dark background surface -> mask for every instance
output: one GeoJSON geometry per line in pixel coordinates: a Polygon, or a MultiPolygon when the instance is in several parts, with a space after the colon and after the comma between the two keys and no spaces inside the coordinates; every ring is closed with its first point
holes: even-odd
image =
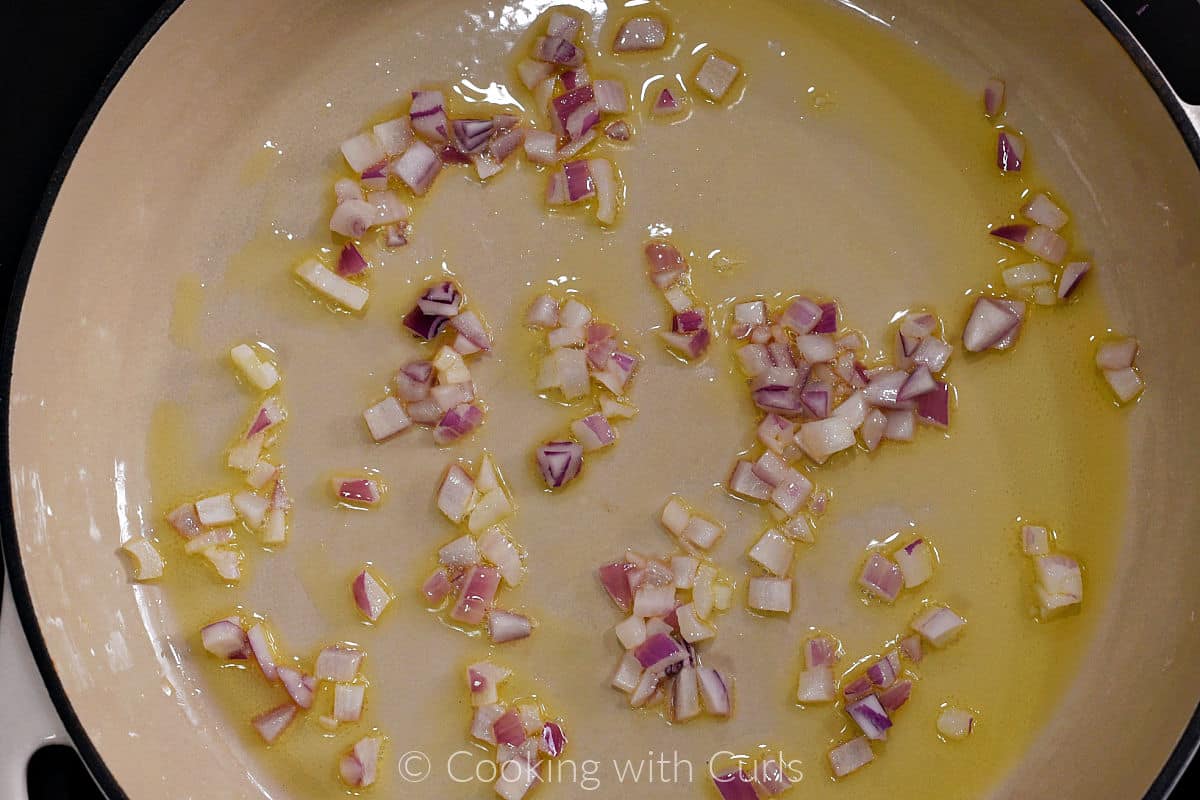
{"type": "MultiPolygon", "coordinates": [[[[158,0],[93,0],[89,2],[44,3],[0,2],[0,30],[8,33],[3,51],[3,117],[0,123],[0,141],[7,156],[4,187],[0,194],[0,295],[7,297],[33,222],[59,158],[78,123],[123,50],[159,6],[158,0]]],[[[1109,3],[1143,42],[1179,94],[1191,103],[1200,103],[1200,4],[1196,0],[1118,0],[1109,3]]],[[[66,747],[43,748],[28,768],[32,800],[101,800],[79,759],[66,747]]],[[[1188,797],[1200,781],[1200,766],[1193,766],[1175,796],[1188,797]]]]}

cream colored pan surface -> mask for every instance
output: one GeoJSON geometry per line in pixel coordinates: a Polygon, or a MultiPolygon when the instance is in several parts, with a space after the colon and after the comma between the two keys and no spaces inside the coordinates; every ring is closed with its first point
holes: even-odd
{"type": "MultiPolygon", "coordinates": [[[[695,727],[693,756],[724,742],[739,749],[801,731],[812,792],[829,788],[822,755],[837,726],[799,721],[754,727],[789,702],[800,636],[808,623],[842,627],[859,653],[904,624],[849,599],[852,562],[879,529],[916,519],[942,547],[948,576],[975,545],[954,545],[954,527],[1014,525],[1023,502],[1072,522],[1071,549],[1093,559],[1097,591],[1077,624],[1068,679],[1029,687],[1030,730],[1005,730],[1023,715],[987,710],[988,693],[962,672],[986,657],[999,665],[1060,652],[1016,629],[973,628],[960,656],[947,650],[942,690],[931,666],[926,712],[957,695],[984,707],[981,751],[1018,755],[978,766],[964,744],[951,781],[938,782],[940,750],[928,769],[896,772],[927,797],[1141,797],[1167,759],[1197,706],[1200,665],[1198,553],[1196,309],[1200,303],[1200,172],[1159,99],[1117,42],[1082,3],[863,1],[861,9],[803,2],[744,4],[749,24],[722,28],[725,6],[695,12],[691,45],[707,39],[746,58],[746,100],[731,110],[700,108],[679,126],[649,126],[621,163],[631,192],[620,227],[603,236],[582,217],[548,217],[536,200],[542,181],[525,165],[485,190],[455,175],[420,210],[413,245],[385,265],[367,319],[335,318],[309,302],[287,272],[324,234],[339,143],[423,82],[507,82],[512,40],[545,7],[534,2],[324,2],[189,0],[168,17],[108,97],[70,166],[36,251],[16,338],[8,422],[15,545],[36,622],[64,696],[113,780],[129,798],[306,797],[329,780],[342,739],[314,764],[290,768],[246,736],[245,712],[259,696],[242,694],[199,653],[195,625],[241,606],[273,615],[293,650],[308,652],[331,638],[361,637],[370,653],[374,723],[437,728],[425,740],[391,729],[380,796],[489,796],[487,786],[405,785],[394,776],[394,758],[409,748],[450,746],[467,727],[459,668],[487,648],[433,622],[413,596],[434,549],[450,537],[430,501],[438,474],[452,458],[496,452],[523,506],[515,524],[534,559],[526,603],[543,620],[542,643],[503,653],[579,732],[580,747],[673,747],[686,738],[653,716],[617,717],[606,673],[616,645],[599,634],[615,621],[589,571],[629,546],[666,550],[653,515],[665,495],[679,489],[728,517],[733,537],[721,557],[737,575],[757,519],[712,488],[747,441],[748,411],[723,349],[701,373],[667,359],[649,331],[665,313],[640,274],[639,249],[650,223],[672,224],[681,243],[703,255],[720,248],[747,263],[732,277],[709,269],[698,282],[717,301],[734,293],[815,291],[834,296],[876,342],[891,312],[927,302],[956,327],[963,317],[962,292],[995,278],[983,227],[1007,202],[975,174],[991,166],[987,128],[920,101],[962,96],[977,115],[975,92],[992,73],[1006,77],[1041,180],[1069,204],[1080,240],[1099,266],[1076,322],[1032,332],[1008,363],[959,364],[961,433],[838,475],[833,516],[823,569],[803,567],[813,623],[752,620],[741,613],[715,649],[744,675],[737,721],[695,727]],[[165,502],[220,482],[219,453],[252,402],[232,382],[225,359],[229,345],[252,338],[278,345],[293,417],[286,458],[305,476],[292,543],[281,555],[251,558],[253,580],[236,595],[201,579],[136,587],[116,552],[124,537],[159,530],[165,502]],[[554,505],[538,492],[528,447],[569,418],[534,396],[519,312],[536,287],[562,275],[634,338],[649,359],[635,396],[643,412],[616,452],[590,466],[585,486],[554,505]],[[420,431],[380,449],[366,442],[358,415],[414,346],[399,334],[399,311],[445,262],[498,330],[499,356],[480,373],[494,409],[479,439],[439,452],[420,431]],[[1139,336],[1149,391],[1132,411],[1072,412],[1102,390],[1088,370],[1088,337],[1107,325],[1139,336]],[[364,520],[330,508],[319,481],[327,470],[378,466],[393,488],[385,507],[364,520]],[[354,629],[345,583],[364,560],[379,562],[403,598],[388,627],[354,629]],[[799,129],[781,109],[813,85],[833,107],[806,106],[799,129]],[[1063,436],[1032,435],[1021,415],[1052,415],[1063,436]],[[792,53],[754,27],[774,18],[792,53]],[[872,165],[889,140],[899,144],[887,169],[872,165]],[[621,724],[589,733],[588,712],[621,724]],[[931,62],[948,77],[939,85],[919,63],[931,62]],[[856,101],[874,101],[884,131],[856,101]]],[[[602,785],[597,796],[703,796],[710,788],[602,785]]],[[[949,577],[941,600],[971,596],[949,577]]],[[[540,796],[579,796],[572,787],[543,786],[540,796]]]]}

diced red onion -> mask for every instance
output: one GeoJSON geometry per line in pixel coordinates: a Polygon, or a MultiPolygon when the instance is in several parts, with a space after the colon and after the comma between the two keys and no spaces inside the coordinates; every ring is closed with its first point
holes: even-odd
{"type": "Polygon", "coordinates": [[[317,686],[316,681],[313,677],[291,667],[281,666],[276,670],[279,680],[294,703],[301,708],[308,709],[312,707],[317,686]]]}
{"type": "Polygon", "coordinates": [[[447,118],[444,106],[444,95],[439,91],[413,91],[410,109],[410,117],[413,130],[419,135],[428,140],[439,144],[447,140],[447,118]]]}
{"type": "Polygon", "coordinates": [[[450,280],[429,286],[422,294],[417,303],[417,307],[424,315],[450,317],[458,314],[463,302],[462,294],[454,283],[450,280]]]}
{"type": "Polygon", "coordinates": [[[558,303],[551,296],[543,294],[536,298],[527,312],[525,320],[526,324],[549,329],[557,327],[559,315],[558,303]]]}
{"type": "Polygon", "coordinates": [[[367,736],[358,741],[350,752],[343,757],[339,765],[339,774],[343,781],[351,787],[364,788],[373,784],[377,774],[377,764],[381,741],[378,737],[367,736]]]}
{"type": "Polygon", "coordinates": [[[900,664],[898,652],[893,650],[867,668],[867,676],[873,685],[882,689],[887,689],[895,683],[900,670],[900,664]]]}
{"type": "Polygon", "coordinates": [[[453,121],[452,126],[459,151],[463,153],[473,153],[481,151],[488,142],[495,128],[495,122],[490,119],[457,119],[453,121]]]}
{"type": "Polygon", "coordinates": [[[1097,350],[1095,361],[1097,366],[1103,370],[1112,370],[1132,367],[1139,349],[1139,343],[1137,339],[1128,337],[1122,339],[1103,343],[1097,350]]]}
{"type": "Polygon", "coordinates": [[[533,54],[536,59],[546,62],[571,67],[579,67],[583,62],[583,52],[570,40],[561,36],[545,36],[538,39],[535,45],[533,54]]]}
{"type": "Polygon", "coordinates": [[[754,782],[739,769],[713,776],[714,783],[723,800],[758,800],[758,795],[754,787],[754,782]]]}
{"type": "Polygon", "coordinates": [[[340,251],[336,272],[343,277],[360,273],[367,269],[368,265],[358,248],[351,242],[347,242],[340,251]]]}
{"type": "Polygon", "coordinates": [[[517,747],[524,743],[526,736],[524,726],[516,709],[509,709],[498,719],[493,724],[493,734],[498,744],[517,747]]]}
{"type": "Polygon", "coordinates": [[[433,436],[435,443],[441,446],[451,443],[469,434],[479,427],[484,417],[484,412],[478,405],[463,403],[449,410],[439,422],[433,432],[433,436]]]}
{"type": "Polygon", "coordinates": [[[864,565],[859,577],[859,584],[875,595],[888,602],[893,602],[899,594],[904,585],[903,576],[899,568],[895,563],[878,553],[872,553],[864,565]]]}
{"type": "Polygon", "coordinates": [[[398,223],[386,226],[384,239],[386,247],[393,248],[404,246],[408,243],[407,235],[408,227],[406,223],[398,223]]]}
{"type": "Polygon", "coordinates": [[[815,418],[823,419],[829,416],[831,411],[832,395],[832,389],[818,381],[808,381],[801,391],[800,398],[805,410],[815,418]]]}
{"type": "Polygon", "coordinates": [[[910,698],[912,687],[912,682],[908,680],[902,680],[897,682],[889,688],[879,694],[879,701],[883,708],[888,712],[893,712],[902,706],[910,698]]]}
{"type": "Polygon", "coordinates": [[[592,159],[588,162],[597,196],[597,202],[596,215],[599,222],[606,225],[614,222],[616,218],[618,199],[618,189],[614,169],[611,162],[606,159],[592,159]]]}
{"type": "Polygon", "coordinates": [[[251,722],[263,740],[268,744],[275,742],[283,732],[293,721],[297,712],[297,707],[289,702],[254,717],[251,722]]]}
{"type": "Polygon", "coordinates": [[[837,661],[837,642],[831,637],[822,635],[812,637],[805,642],[804,649],[804,657],[806,668],[810,669],[827,666],[832,667],[837,661]]]}
{"type": "Polygon", "coordinates": [[[1019,223],[1015,223],[994,227],[989,232],[990,235],[1018,244],[1024,244],[1028,237],[1032,226],[1019,223]]]}
{"type": "Polygon", "coordinates": [[[958,634],[967,622],[945,606],[932,606],[912,621],[911,627],[925,639],[936,647],[940,647],[947,643],[958,634]]]}
{"type": "Polygon", "coordinates": [[[603,114],[618,114],[625,113],[629,108],[628,94],[623,84],[615,80],[598,80],[593,83],[593,92],[597,109],[603,114]]]}
{"type": "Polygon", "coordinates": [[[877,697],[872,694],[846,705],[846,711],[854,720],[867,738],[873,740],[886,740],[886,732],[893,724],[890,718],[877,697]]]}
{"type": "Polygon", "coordinates": [[[837,330],[838,308],[836,303],[831,302],[820,304],[821,316],[812,330],[813,333],[835,333],[837,330]]]}
{"type": "Polygon", "coordinates": [[[1051,230],[1056,231],[1066,225],[1069,220],[1068,215],[1042,192],[1033,196],[1021,209],[1022,215],[1034,222],[1051,230]]]}
{"type": "Polygon", "coordinates": [[[456,621],[472,625],[476,625],[482,622],[487,612],[492,607],[501,577],[499,571],[492,567],[476,565],[467,572],[456,604],[450,613],[450,617],[456,621]]]}
{"type": "Polygon", "coordinates": [[[705,316],[703,311],[698,309],[690,309],[674,315],[672,323],[672,330],[678,333],[690,334],[695,333],[704,327],[705,323],[705,316]]]}
{"type": "Polygon", "coordinates": [[[258,664],[264,676],[268,681],[273,682],[277,680],[277,670],[276,655],[273,641],[264,623],[257,623],[247,631],[247,641],[258,664]]]}
{"type": "Polygon", "coordinates": [[[557,146],[557,137],[552,133],[531,129],[526,131],[523,142],[526,155],[530,161],[539,164],[547,165],[555,163],[558,159],[557,146]]]}
{"type": "Polygon", "coordinates": [[[758,787],[769,797],[778,796],[788,790],[793,784],[782,765],[774,759],[766,759],[757,765],[754,772],[754,780],[758,787]]]}
{"type": "Polygon", "coordinates": [[[424,195],[442,168],[442,163],[435,151],[422,141],[415,140],[409,147],[392,165],[392,171],[417,195],[424,195]]]}
{"type": "Polygon", "coordinates": [[[250,658],[253,652],[245,631],[240,624],[230,619],[224,619],[205,626],[201,629],[201,637],[204,648],[210,653],[220,658],[228,660],[244,660],[250,658]]]}
{"type": "Polygon", "coordinates": [[[377,124],[373,128],[373,132],[383,147],[386,154],[390,156],[398,155],[404,151],[412,140],[413,134],[409,117],[405,116],[377,124]]]}
{"type": "Polygon", "coordinates": [[[387,590],[369,571],[364,569],[356,577],[352,585],[352,590],[356,605],[365,616],[372,621],[377,621],[392,599],[391,595],[387,590]]]}
{"type": "Polygon", "coordinates": [[[869,678],[864,675],[846,685],[843,689],[842,692],[847,701],[855,701],[871,693],[873,686],[869,678]]]}
{"type": "Polygon", "coordinates": [[[567,135],[572,141],[578,141],[588,134],[594,135],[593,129],[600,121],[600,111],[595,103],[587,103],[574,110],[563,127],[567,135]]]}
{"type": "Polygon", "coordinates": [[[495,162],[502,163],[523,144],[526,133],[524,128],[517,127],[505,131],[494,137],[487,146],[487,152],[495,162]]]}
{"type": "Polygon", "coordinates": [[[1060,264],[1068,253],[1069,243],[1059,234],[1047,227],[1039,225],[1033,228],[1023,245],[1027,252],[1053,264],[1060,264]]]}
{"type": "Polygon", "coordinates": [[[615,141],[628,141],[632,135],[632,129],[626,121],[622,120],[618,120],[611,123],[605,128],[604,132],[607,137],[615,141]]]}
{"type": "Polygon", "coordinates": [[[824,309],[814,302],[806,298],[799,298],[789,305],[782,314],[779,321],[783,326],[801,335],[810,333],[820,322],[824,314],[824,309]]]}
{"type": "Polygon", "coordinates": [[[379,502],[381,498],[380,486],[375,479],[333,479],[335,494],[341,499],[356,503],[371,505],[379,502]]]}
{"type": "Polygon", "coordinates": [[[554,74],[555,67],[548,63],[531,59],[524,59],[517,64],[518,77],[527,89],[532,90],[540,84],[544,82],[554,74]]]}
{"type": "Polygon", "coordinates": [[[655,101],[651,110],[651,114],[660,115],[671,114],[677,112],[680,107],[679,103],[671,92],[669,88],[664,87],[660,92],[655,101]]]}
{"type": "Polygon", "coordinates": [[[340,149],[348,164],[355,173],[362,173],[372,166],[385,159],[385,154],[381,144],[372,133],[361,133],[343,142],[340,149]]]}
{"type": "Polygon", "coordinates": [[[335,200],[338,205],[350,199],[365,200],[363,191],[358,181],[348,178],[339,178],[334,185],[335,200]]]}
{"type": "Polygon", "coordinates": [[[485,352],[490,351],[492,346],[491,338],[484,327],[482,322],[474,312],[469,310],[460,313],[450,319],[450,323],[459,333],[478,349],[485,352]]]}
{"type": "Polygon", "coordinates": [[[1004,107],[1006,90],[1005,84],[1003,80],[996,78],[991,78],[986,82],[983,94],[983,99],[985,114],[990,118],[997,116],[1004,107]]]}
{"type": "Polygon", "coordinates": [[[187,503],[174,509],[166,515],[166,520],[178,533],[186,539],[190,539],[202,531],[202,525],[196,511],[195,503],[187,503]]]}
{"type": "Polygon", "coordinates": [[[728,482],[729,488],[732,493],[749,499],[760,500],[767,500],[771,495],[773,488],[754,473],[754,466],[752,462],[745,460],[738,460],[728,482]]]}
{"type": "Polygon", "coordinates": [[[563,167],[566,180],[568,202],[575,202],[593,195],[595,191],[587,160],[567,162],[563,167]]]}
{"type": "MultiPolygon", "coordinates": [[[[568,121],[576,111],[589,105],[594,107],[595,95],[594,90],[591,84],[586,84],[556,97],[551,101],[552,120],[555,124],[556,130],[561,133],[569,133],[568,126],[568,121]]],[[[578,139],[578,133],[570,137],[578,139]]]]}
{"type": "Polygon", "coordinates": [[[870,763],[874,758],[869,741],[866,737],[858,737],[832,749],[829,754],[830,763],[836,777],[842,777],[870,763]]]}
{"type": "Polygon", "coordinates": [[[670,635],[660,633],[649,637],[640,645],[633,650],[635,656],[643,668],[653,668],[661,673],[674,666],[683,663],[687,658],[687,652],[679,642],[670,635]]]}
{"type": "Polygon", "coordinates": [[[385,159],[363,171],[360,176],[362,186],[368,189],[379,190],[387,189],[389,163],[385,159]]]}
{"type": "Polygon", "coordinates": [[[571,430],[585,451],[596,450],[613,444],[616,440],[616,433],[606,418],[601,413],[594,413],[572,424],[571,430]]]}
{"type": "Polygon", "coordinates": [[[349,198],[340,202],[331,216],[329,226],[330,230],[341,235],[354,239],[361,239],[368,229],[376,223],[377,208],[363,199],[349,198]]]}
{"type": "Polygon", "coordinates": [[[1010,131],[999,131],[997,149],[997,165],[1002,171],[1009,172],[1020,171],[1024,160],[1025,147],[1023,139],[1018,135],[1010,131]]]}
{"type": "Polygon", "coordinates": [[[551,441],[541,446],[535,455],[540,472],[548,488],[558,488],[567,484],[578,475],[583,463],[583,447],[577,443],[572,441],[551,441]]]}
{"type": "Polygon", "coordinates": [[[661,289],[665,289],[675,284],[678,279],[689,270],[689,266],[680,252],[671,243],[659,240],[647,244],[644,251],[649,269],[649,275],[652,282],[661,289]]]}
{"type": "Polygon", "coordinates": [[[738,65],[714,52],[710,52],[705,59],[694,77],[695,85],[711,99],[717,101],[722,100],[740,72],[738,65]]]}
{"type": "Polygon", "coordinates": [[[439,569],[425,581],[421,590],[428,604],[432,606],[440,605],[453,590],[453,586],[445,571],[439,569]]]}
{"type": "Polygon", "coordinates": [[[568,740],[562,728],[558,723],[551,721],[546,721],[542,728],[539,745],[539,750],[552,758],[557,757],[563,753],[568,740]]]}
{"type": "Polygon", "coordinates": [[[908,658],[915,663],[919,663],[922,659],[923,655],[920,636],[916,635],[912,635],[904,638],[900,643],[900,649],[904,654],[908,658]]]}
{"type": "Polygon", "coordinates": [[[949,417],[949,388],[948,384],[936,381],[934,390],[921,395],[917,401],[916,413],[918,418],[927,423],[943,428],[948,427],[949,417]]]}
{"type": "Polygon", "coordinates": [[[938,383],[932,375],[928,367],[921,365],[916,368],[906,379],[900,387],[896,396],[898,401],[903,402],[916,399],[924,395],[937,390],[938,383]]]}
{"type": "Polygon", "coordinates": [[[1073,262],[1065,265],[1059,280],[1057,293],[1058,299],[1067,299],[1073,292],[1090,269],[1090,262],[1073,262]]]}
{"type": "Polygon", "coordinates": [[[732,701],[730,683],[724,675],[715,669],[701,666],[697,668],[697,676],[704,705],[708,713],[715,716],[729,716],[732,711],[732,701]]]}
{"type": "Polygon", "coordinates": [[[1011,305],[991,297],[978,297],[963,332],[964,347],[971,352],[980,352],[998,346],[1017,331],[1022,321],[1022,316],[1013,312],[1011,305]]]}
{"type": "Polygon", "coordinates": [[[532,622],[527,616],[507,611],[494,610],[488,614],[487,620],[489,639],[495,643],[503,643],[528,638],[532,632],[532,622]]]}
{"type": "Polygon", "coordinates": [[[336,684],[334,693],[333,719],[339,722],[357,722],[361,719],[365,696],[365,686],[361,684],[336,684]]]}
{"type": "Polygon", "coordinates": [[[597,570],[600,580],[605,590],[616,605],[624,611],[628,612],[632,605],[632,591],[629,581],[629,572],[634,569],[635,565],[627,560],[622,559],[602,566],[597,570]]]}
{"type": "Polygon", "coordinates": [[[318,655],[315,666],[316,679],[343,683],[353,682],[357,676],[359,668],[365,654],[360,650],[336,645],[323,648],[318,655]]]}
{"type": "Polygon", "coordinates": [[[666,27],[662,20],[656,17],[645,16],[632,18],[624,23],[616,35],[613,46],[613,52],[620,53],[647,51],[661,48],[665,45],[666,37],[666,27]]]}

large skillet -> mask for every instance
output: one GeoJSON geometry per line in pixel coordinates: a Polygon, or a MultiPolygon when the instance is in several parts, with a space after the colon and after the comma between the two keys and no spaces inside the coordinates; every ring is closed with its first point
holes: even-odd
{"type": "MultiPolygon", "coordinates": [[[[183,259],[172,221],[160,217],[187,178],[220,153],[224,134],[240,125],[237,115],[263,99],[260,80],[328,45],[346,14],[370,13],[371,3],[194,0],[170,4],[149,23],[106,84],[85,137],[72,143],[51,187],[21,268],[6,331],[3,356],[11,361],[6,450],[12,501],[5,503],[3,545],[17,610],[56,710],[104,791],[112,798],[262,797],[275,789],[238,741],[215,734],[220,713],[203,696],[164,691],[164,685],[189,686],[188,665],[175,659],[150,593],[133,589],[114,555],[123,515],[140,506],[147,492],[143,432],[155,400],[137,389],[160,383],[155,345],[167,330],[168,303],[173,283],[171,265],[183,259]]],[[[1058,1],[1014,4],[974,0],[936,4],[905,0],[864,0],[868,11],[895,24],[948,66],[970,62],[1007,76],[1040,114],[1022,122],[1043,149],[1040,163],[1065,194],[1093,199],[1075,211],[1105,269],[1101,279],[1119,326],[1136,330],[1146,347],[1142,366],[1153,384],[1132,421],[1128,508],[1117,581],[1086,662],[1037,748],[1004,780],[1002,797],[1165,797],[1196,747],[1200,639],[1195,629],[1200,587],[1195,577],[1200,511],[1194,467],[1200,444],[1195,310],[1200,300],[1200,171],[1200,144],[1184,110],[1140,51],[1125,52],[1126,31],[1101,4],[1058,1]]],[[[26,700],[0,708],[5,758],[24,753],[36,736],[51,733],[53,715],[38,712],[35,686],[22,688],[18,675],[28,671],[6,603],[1,681],[26,700]]],[[[20,794],[11,765],[0,763],[1,792],[20,794]]],[[[226,218],[218,228],[233,240],[243,232],[226,218]]],[[[196,219],[213,223],[218,212],[200,208],[196,219]]]]}

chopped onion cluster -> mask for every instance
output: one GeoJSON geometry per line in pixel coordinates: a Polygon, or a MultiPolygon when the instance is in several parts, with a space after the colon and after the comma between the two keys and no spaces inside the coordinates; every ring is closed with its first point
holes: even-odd
{"type": "Polygon", "coordinates": [[[497,767],[494,791],[502,800],[521,800],[541,779],[542,763],[561,757],[568,742],[561,720],[554,718],[537,702],[505,701],[500,696],[500,687],[508,681],[512,671],[488,661],[468,665],[466,679],[471,704],[474,709],[470,730],[473,739],[493,748],[497,767]]]}
{"type": "Polygon", "coordinates": [[[403,319],[403,325],[413,336],[423,341],[442,340],[432,360],[415,360],[403,366],[393,379],[393,393],[363,411],[363,417],[372,438],[377,442],[388,440],[416,424],[433,429],[433,440],[440,446],[448,445],[473,433],[484,421],[485,407],[478,398],[467,359],[492,350],[492,337],[485,323],[475,311],[467,308],[465,297],[458,285],[452,281],[444,281],[427,287],[403,319]]]}
{"type": "MultiPolygon", "coordinates": [[[[226,466],[244,474],[250,490],[217,492],[177,506],[165,515],[166,522],[185,540],[184,553],[203,557],[225,583],[232,584],[241,580],[243,556],[237,528],[256,533],[262,545],[277,546],[286,543],[289,514],[292,503],[282,478],[282,468],[269,459],[269,451],[277,442],[287,411],[277,393],[260,397],[249,420],[227,452],[226,466]]],[[[264,385],[274,389],[280,380],[277,368],[247,345],[240,345],[231,352],[234,363],[247,378],[248,384],[258,388],[264,385]]],[[[146,579],[152,579],[154,571],[162,569],[161,558],[156,565],[152,554],[136,540],[126,550],[146,572],[146,579]]]]}
{"type": "MultiPolygon", "coordinates": [[[[546,204],[554,207],[594,201],[597,220],[605,226],[616,222],[622,191],[616,168],[607,158],[584,158],[583,153],[600,138],[601,125],[605,118],[628,113],[630,105],[628,89],[618,80],[593,79],[589,71],[585,47],[580,41],[581,21],[560,11],[553,11],[548,17],[545,35],[536,38],[529,54],[517,64],[518,77],[534,97],[534,104],[549,126],[550,131],[530,129],[524,139],[525,154],[530,161],[547,167],[546,204]]],[[[631,133],[627,122],[613,134],[613,127],[624,120],[609,121],[606,133],[613,139],[626,140],[631,133]]]]}
{"type": "Polygon", "coordinates": [[[937,553],[931,543],[922,538],[918,538],[893,551],[890,558],[879,552],[872,552],[866,560],[858,576],[858,584],[870,594],[888,603],[894,602],[902,589],[911,589],[922,585],[932,577],[937,561],[937,553]]]}
{"type": "Polygon", "coordinates": [[[1076,558],[1054,551],[1056,536],[1043,526],[1024,525],[1020,532],[1022,552],[1033,560],[1035,579],[1034,590],[1037,603],[1037,617],[1044,621],[1056,618],[1080,609],[1083,598],[1083,584],[1082,567],[1076,558]]]}
{"type": "Polygon", "coordinates": [[[920,635],[906,637],[886,648],[883,654],[860,660],[854,669],[842,676],[840,684],[834,679],[833,670],[840,654],[840,645],[836,639],[824,633],[811,637],[803,644],[804,662],[797,697],[800,704],[837,702],[862,735],[831,749],[829,757],[834,776],[839,779],[874,760],[871,742],[886,740],[888,730],[894,725],[896,712],[909,700],[916,682],[915,677],[906,666],[922,661],[922,638],[938,647],[942,646],[958,633],[965,622],[946,607],[931,606],[913,624],[920,635]]]}
{"type": "Polygon", "coordinates": [[[1135,361],[1140,349],[1139,340],[1129,337],[1102,342],[1097,350],[1095,361],[1114,396],[1118,405],[1124,405],[1138,398],[1144,388],[1144,383],[1135,361]]]}
{"type": "Polygon", "coordinates": [[[511,587],[519,585],[525,577],[524,551],[516,542],[503,522],[515,512],[515,505],[500,472],[490,454],[484,452],[472,474],[460,464],[452,464],[447,470],[438,490],[436,499],[439,510],[460,529],[461,535],[444,545],[438,552],[438,568],[420,588],[427,606],[442,613],[451,627],[474,628],[485,624],[492,642],[500,643],[526,638],[532,633],[533,621],[525,615],[497,608],[496,601],[502,584],[511,587]]]}
{"type": "MultiPolygon", "coordinates": [[[[265,620],[255,618],[249,627],[236,615],[205,625],[200,632],[202,646],[211,655],[225,662],[255,662],[265,680],[279,687],[287,700],[250,720],[266,744],[273,744],[301,712],[315,711],[324,727],[335,730],[341,723],[351,724],[361,722],[365,700],[366,682],[359,676],[365,653],[356,647],[344,644],[327,646],[319,652],[310,671],[306,670],[298,659],[284,659],[279,656],[275,638],[265,620]],[[320,683],[332,684],[332,692],[319,694],[320,683]],[[329,703],[329,708],[318,708],[319,703],[329,703]]],[[[347,780],[351,786],[364,786],[373,781],[373,777],[363,782],[347,780]]],[[[374,774],[373,760],[370,760],[370,775],[374,774]]],[[[343,764],[343,779],[347,775],[343,764]]],[[[369,766],[366,759],[361,766],[369,766]]]]}
{"type": "Polygon", "coordinates": [[[727,719],[732,713],[732,678],[727,674],[702,664],[698,650],[700,643],[714,638],[717,632],[710,622],[717,612],[730,609],[734,586],[690,547],[677,555],[654,559],[629,550],[622,559],[601,566],[598,571],[600,582],[614,604],[629,616],[613,628],[624,652],[617,666],[610,685],[628,695],[631,708],[652,707],[664,702],[670,719],[678,723],[705,714],[727,719]]]}
{"type": "Polygon", "coordinates": [[[1014,250],[1019,248],[1032,257],[1032,261],[1007,265],[1002,271],[1001,278],[1009,298],[1041,306],[1051,306],[1069,300],[1091,268],[1088,262],[1076,261],[1063,264],[1070,250],[1070,244],[1059,231],[1070,222],[1068,216],[1045,192],[1031,195],[1017,214],[1013,214],[1007,222],[993,226],[989,232],[997,241],[1014,250]]]}
{"type": "Polygon", "coordinates": [[[671,351],[685,361],[694,361],[705,355],[714,338],[710,321],[711,314],[705,306],[697,301],[691,286],[689,263],[673,244],[664,240],[655,240],[646,244],[644,251],[649,279],[662,293],[673,314],[670,331],[660,331],[660,336],[671,351]]]}
{"type": "Polygon", "coordinates": [[[617,440],[616,420],[631,418],[638,410],[627,401],[633,375],[640,361],[615,326],[594,317],[591,309],[574,295],[561,302],[544,293],[534,300],[526,313],[526,323],[530,328],[544,333],[546,349],[538,367],[537,386],[539,391],[554,393],[569,403],[585,401],[591,410],[572,423],[568,435],[540,444],[534,453],[539,472],[549,489],[561,488],[578,476],[582,467],[584,454],[614,445],[617,440]]]}

